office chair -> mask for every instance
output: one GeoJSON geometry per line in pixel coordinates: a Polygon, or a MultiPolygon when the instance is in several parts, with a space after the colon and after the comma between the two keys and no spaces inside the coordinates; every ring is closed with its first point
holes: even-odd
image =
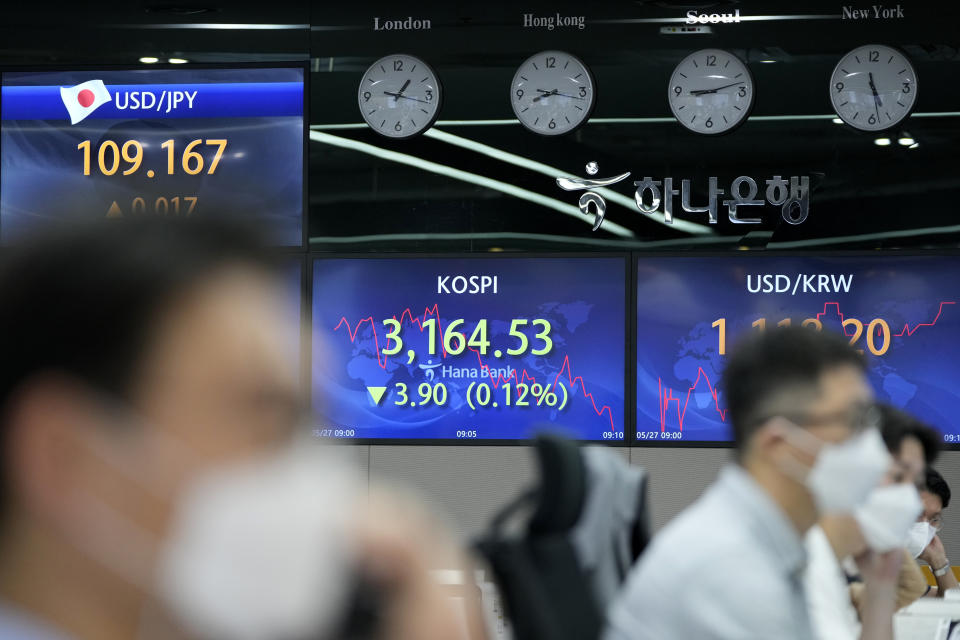
{"type": "MultiPolygon", "coordinates": [[[[607,548],[622,550],[623,545],[613,540],[629,539],[628,566],[635,557],[633,550],[646,543],[646,520],[636,527],[631,521],[626,534],[613,535],[610,528],[624,529],[618,525],[623,519],[608,517],[623,503],[622,499],[604,500],[601,495],[610,486],[595,472],[599,468],[612,466],[605,454],[617,455],[607,449],[601,454],[588,453],[571,440],[548,434],[536,437],[535,446],[540,475],[540,483],[509,504],[495,517],[487,534],[476,543],[476,549],[489,563],[501,593],[514,636],[518,640],[593,640],[600,637],[604,623],[604,612],[609,601],[601,599],[622,582],[625,570],[606,570],[623,556],[620,551],[607,552],[607,548]],[[507,525],[531,510],[519,534],[508,534],[507,525]],[[581,557],[582,550],[591,548],[586,557],[581,557]],[[644,530],[643,535],[635,535],[638,528],[644,530]],[[642,544],[634,544],[635,536],[642,544]]],[[[636,491],[645,490],[645,478],[634,485],[636,491]]],[[[634,494],[631,498],[638,507],[646,504],[634,494]]],[[[621,457],[617,456],[620,465],[629,467],[621,457]]]]}

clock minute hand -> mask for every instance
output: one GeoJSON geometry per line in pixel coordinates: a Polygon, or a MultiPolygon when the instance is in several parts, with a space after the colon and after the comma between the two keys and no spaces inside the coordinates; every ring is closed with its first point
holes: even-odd
{"type": "Polygon", "coordinates": [[[419,102],[426,104],[430,102],[420,99],[414,97],[392,92],[384,91],[383,93],[386,95],[391,96],[395,98],[395,100],[398,98],[402,98],[419,102]]]}
{"type": "Polygon", "coordinates": [[[585,100],[581,97],[563,93],[561,93],[556,89],[548,92],[540,89],[536,89],[542,92],[542,95],[538,96],[533,99],[534,102],[538,101],[541,99],[546,98],[552,96],[557,96],[566,97],[572,99],[585,100]]]}
{"type": "Polygon", "coordinates": [[[742,84],[745,84],[741,81],[742,82],[737,82],[711,89],[691,90],[690,93],[692,95],[700,95],[710,93],[715,93],[723,89],[742,84]]]}
{"type": "MultiPolygon", "coordinates": [[[[875,106],[882,106],[882,101],[877,91],[873,78],[872,72],[869,72],[869,85],[872,91],[873,95],[875,99],[875,106]]],[[[879,121],[879,115],[877,111],[877,116],[879,121]]]]}

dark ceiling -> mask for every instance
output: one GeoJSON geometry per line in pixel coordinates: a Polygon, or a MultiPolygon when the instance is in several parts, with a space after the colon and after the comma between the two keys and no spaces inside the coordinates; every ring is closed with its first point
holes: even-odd
{"type": "MultiPolygon", "coordinates": [[[[319,250],[650,249],[727,249],[741,246],[800,249],[957,247],[960,231],[955,208],[960,198],[960,180],[954,146],[960,139],[960,8],[954,3],[900,3],[903,19],[842,20],[843,6],[869,10],[871,3],[664,2],[387,3],[273,2],[98,2],[69,8],[38,3],[5,9],[0,19],[0,64],[60,67],[91,64],[136,65],[140,56],[183,57],[193,63],[310,60],[310,122],[316,133],[309,149],[311,246],[319,250]],[[544,165],[578,177],[589,160],[599,161],[602,175],[633,171],[631,180],[646,176],[693,180],[695,202],[703,202],[710,175],[726,190],[735,177],[810,176],[814,185],[808,221],[796,226],[783,223],[773,207],[762,207],[763,225],[731,225],[721,207],[719,223],[701,234],[663,224],[628,206],[633,196],[629,181],[610,188],[623,197],[608,203],[607,219],[626,230],[618,236],[604,227],[592,233],[589,218],[563,214],[537,200],[574,205],[578,195],[559,190],[544,165]],[[891,146],[876,146],[876,137],[833,122],[826,88],[835,63],[850,48],[877,42],[903,49],[917,69],[919,93],[914,115],[889,134],[891,146]],[[709,138],[691,133],[672,120],[665,93],[671,70],[688,52],[707,47],[729,49],[747,63],[755,79],[758,95],[748,123],[727,135],[709,138]],[[364,70],[375,58],[400,51],[429,60],[443,82],[445,97],[436,136],[389,143],[359,124],[355,89],[364,70]],[[514,122],[507,94],[513,71],[530,53],[555,48],[577,54],[594,72],[599,100],[589,124],[569,135],[554,140],[532,134],[514,122]],[[713,27],[710,34],[662,35],[663,20],[682,18],[690,8],[772,18],[713,27]],[[522,13],[586,15],[585,29],[523,29],[522,13]],[[430,31],[374,32],[373,17],[405,18],[410,15],[432,19],[430,31]],[[428,171],[419,159],[481,177],[472,181],[428,171]],[[383,157],[358,142],[405,155],[406,163],[383,157]],[[535,195],[527,199],[488,184],[490,180],[535,195]],[[918,143],[913,149],[896,143],[906,133],[918,143]]],[[[704,225],[705,215],[680,213],[678,217],[704,225]]]]}

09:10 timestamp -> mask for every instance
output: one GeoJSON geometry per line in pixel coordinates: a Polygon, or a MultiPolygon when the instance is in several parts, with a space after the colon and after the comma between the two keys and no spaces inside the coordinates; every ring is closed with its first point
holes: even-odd
{"type": "MultiPolygon", "coordinates": [[[[880,318],[873,319],[865,326],[863,322],[855,318],[845,318],[842,322],[844,334],[849,340],[850,346],[855,346],[863,336],[868,349],[873,355],[882,356],[889,350],[891,342],[891,333],[889,325],[886,321],[880,318]],[[854,332],[851,336],[847,330],[850,326],[854,332]]],[[[710,326],[718,330],[718,355],[726,355],[726,318],[718,318],[710,326]]],[[[803,327],[808,327],[818,330],[822,330],[822,322],[817,318],[807,318],[801,322],[803,327]]],[[[754,321],[751,326],[763,331],[766,327],[766,318],[761,317],[754,321]]],[[[789,317],[777,322],[777,326],[790,326],[792,321],[789,317]]]]}
{"type": "MultiPolygon", "coordinates": [[[[91,140],[84,140],[77,145],[83,156],[83,175],[87,176],[91,175],[94,154],[96,157],[97,168],[102,175],[111,176],[121,169],[121,162],[128,164],[122,171],[122,175],[130,175],[135,173],[141,168],[144,157],[144,144],[137,140],[127,140],[121,145],[112,140],[104,140],[94,152],[91,140]]],[[[227,139],[196,139],[189,142],[179,153],[173,139],[168,139],[159,146],[166,151],[166,175],[175,175],[178,160],[183,172],[189,175],[196,175],[202,172],[205,166],[205,157],[196,149],[202,145],[217,148],[207,168],[206,174],[214,174],[220,162],[228,143],[227,139]]],[[[151,169],[146,172],[149,177],[153,177],[155,171],[151,169]]]]}

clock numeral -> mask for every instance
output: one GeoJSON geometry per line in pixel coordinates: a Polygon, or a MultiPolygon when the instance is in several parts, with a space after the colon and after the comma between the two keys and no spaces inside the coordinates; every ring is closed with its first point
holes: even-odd
{"type": "Polygon", "coordinates": [[[716,56],[714,55],[707,55],[706,58],[706,66],[716,66],[716,56]]]}
{"type": "Polygon", "coordinates": [[[428,89],[425,94],[426,96],[427,101],[432,101],[433,99],[433,91],[428,89]]]}
{"type": "Polygon", "coordinates": [[[403,61],[399,59],[393,61],[393,70],[396,71],[403,71],[403,61]]]}
{"type": "Polygon", "coordinates": [[[579,89],[579,93],[580,97],[585,97],[587,93],[586,87],[582,87],[582,85],[579,89]]]}
{"type": "Polygon", "coordinates": [[[680,86],[675,86],[673,90],[675,95],[675,96],[679,96],[682,92],[682,90],[680,86]]]}
{"type": "Polygon", "coordinates": [[[522,89],[518,89],[517,91],[516,89],[516,95],[518,99],[522,99],[524,92],[522,89]]]}
{"type": "Polygon", "coordinates": [[[905,82],[904,84],[903,82],[903,87],[902,92],[906,94],[911,92],[909,91],[911,91],[909,82],[905,82]]]}
{"type": "Polygon", "coordinates": [[[872,62],[878,62],[879,60],[879,52],[875,50],[869,52],[869,61],[872,62]]]}
{"type": "Polygon", "coordinates": [[[739,97],[745,97],[747,92],[745,86],[740,86],[739,89],[738,93],[739,97]]]}
{"type": "Polygon", "coordinates": [[[877,123],[877,119],[875,115],[870,115],[868,119],[868,124],[872,125],[877,123]]]}
{"type": "Polygon", "coordinates": [[[548,124],[548,128],[553,129],[555,129],[557,125],[553,119],[552,118],[548,124]]]}
{"type": "Polygon", "coordinates": [[[548,68],[555,68],[556,62],[556,58],[551,56],[547,56],[549,57],[546,57],[545,67],[548,68]]]}
{"type": "Polygon", "coordinates": [[[399,132],[403,129],[402,128],[400,121],[397,121],[394,127],[394,130],[398,132],[399,132]]]}
{"type": "Polygon", "coordinates": [[[842,82],[837,82],[835,85],[835,87],[837,91],[838,92],[842,91],[844,87],[844,83],[842,82]]]}
{"type": "Polygon", "coordinates": [[[368,102],[371,98],[372,96],[371,92],[367,91],[363,93],[364,102],[368,102]]]}
{"type": "Polygon", "coordinates": [[[713,126],[712,118],[709,118],[709,116],[705,122],[705,126],[708,128],[712,128],[713,126]]]}

